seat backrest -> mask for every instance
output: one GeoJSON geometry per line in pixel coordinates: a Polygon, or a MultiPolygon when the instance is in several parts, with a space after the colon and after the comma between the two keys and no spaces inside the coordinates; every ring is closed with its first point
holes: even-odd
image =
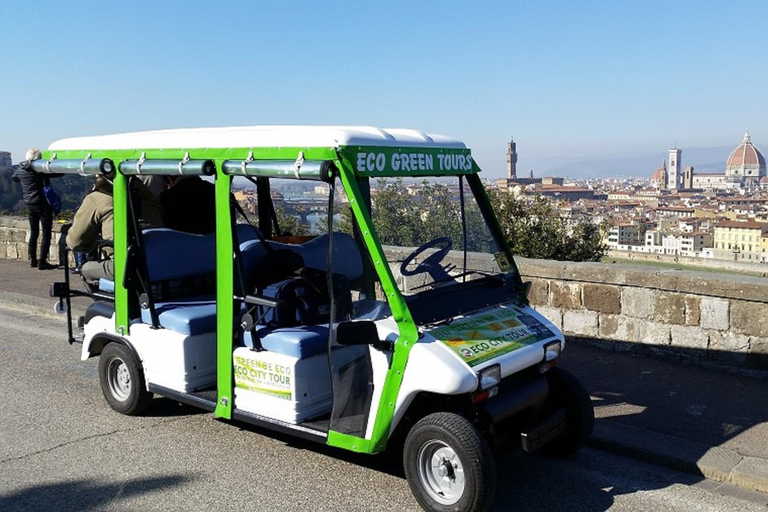
{"type": "MultiPolygon", "coordinates": [[[[361,278],[363,274],[363,259],[357,244],[353,237],[343,232],[334,232],[333,239],[333,272],[344,275],[350,281],[355,281],[361,278]]],[[[298,253],[303,258],[305,267],[311,268],[322,271],[326,271],[326,263],[328,236],[323,234],[303,244],[295,245],[273,242],[269,242],[271,247],[275,249],[289,250],[298,253]]],[[[259,240],[250,240],[240,245],[243,265],[246,275],[258,270],[258,265],[267,253],[267,251],[259,240]]]]}
{"type": "Polygon", "coordinates": [[[144,230],[143,236],[149,282],[155,282],[183,278],[191,276],[214,274],[216,267],[215,234],[201,235],[181,232],[165,228],[144,230]]]}
{"type": "MultiPolygon", "coordinates": [[[[216,262],[215,233],[204,235],[192,234],[165,228],[144,230],[143,235],[149,281],[154,282],[196,276],[211,275],[216,273],[216,262]]],[[[258,240],[254,228],[247,224],[237,224],[236,229],[239,242],[258,240]]]]}

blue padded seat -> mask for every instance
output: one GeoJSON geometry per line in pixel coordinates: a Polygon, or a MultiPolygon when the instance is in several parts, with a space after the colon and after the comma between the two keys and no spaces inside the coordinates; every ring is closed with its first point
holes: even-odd
{"type": "Polygon", "coordinates": [[[206,235],[201,235],[186,233],[165,228],[147,229],[143,234],[148,276],[150,282],[154,282],[215,273],[216,266],[215,235],[206,235]]]}
{"type": "MultiPolygon", "coordinates": [[[[186,335],[193,335],[216,331],[216,305],[214,300],[184,300],[182,301],[159,302],[154,305],[158,316],[158,320],[161,327],[186,335]]],[[[149,309],[141,309],[141,321],[147,324],[152,323],[149,309]]]]}
{"type": "MultiPolygon", "coordinates": [[[[325,352],[328,341],[328,326],[301,326],[297,327],[267,328],[263,327],[258,330],[262,346],[265,350],[300,359],[305,359],[325,352]]],[[[253,340],[250,332],[246,332],[243,336],[244,345],[253,349],[253,340]]]]}
{"type": "MultiPolygon", "coordinates": [[[[164,228],[154,228],[143,231],[144,245],[149,282],[155,282],[197,276],[214,275],[216,270],[215,233],[204,235],[193,234],[164,228]]],[[[238,239],[245,242],[254,240],[258,238],[254,227],[247,224],[238,224],[236,228],[238,239]]],[[[114,282],[103,279],[99,283],[99,290],[114,293],[114,282]]]]}

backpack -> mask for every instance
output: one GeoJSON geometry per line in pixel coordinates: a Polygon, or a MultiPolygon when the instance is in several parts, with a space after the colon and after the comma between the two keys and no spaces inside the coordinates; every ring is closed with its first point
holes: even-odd
{"type": "MultiPolygon", "coordinates": [[[[289,327],[330,323],[330,300],[325,273],[314,269],[304,268],[299,271],[297,276],[269,285],[262,291],[265,297],[272,298],[279,301],[278,307],[267,310],[262,323],[270,327],[289,327]]],[[[334,274],[334,296],[336,303],[336,321],[348,317],[352,312],[351,288],[345,276],[338,274],[334,274]]]]}
{"type": "Polygon", "coordinates": [[[56,215],[60,214],[62,210],[62,202],[61,198],[58,194],[48,182],[43,189],[43,193],[46,201],[56,215]]]}

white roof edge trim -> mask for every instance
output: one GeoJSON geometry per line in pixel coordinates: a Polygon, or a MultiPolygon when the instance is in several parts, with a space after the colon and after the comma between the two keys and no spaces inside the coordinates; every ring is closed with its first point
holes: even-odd
{"type": "Polygon", "coordinates": [[[410,129],[383,129],[366,126],[287,126],[254,126],[198,128],[159,130],[62,139],[52,143],[49,147],[50,151],[79,150],[112,150],[202,148],[274,147],[309,147],[373,146],[427,148],[468,149],[462,141],[443,135],[430,134],[410,129]]]}

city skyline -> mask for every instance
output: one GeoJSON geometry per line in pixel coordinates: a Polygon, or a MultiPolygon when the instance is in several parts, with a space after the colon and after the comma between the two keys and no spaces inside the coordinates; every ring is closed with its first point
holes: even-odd
{"type": "Polygon", "coordinates": [[[768,76],[763,60],[768,36],[762,25],[768,6],[758,2],[742,3],[752,14],[715,2],[646,2],[641,5],[555,3],[546,7],[493,2],[477,6],[451,2],[439,8],[401,3],[371,6],[340,3],[275,8],[267,4],[235,2],[226,6],[185,6],[183,13],[169,4],[142,2],[125,5],[85,4],[61,6],[50,1],[28,5],[2,5],[0,17],[9,21],[2,44],[6,75],[0,86],[5,122],[0,124],[0,150],[12,151],[16,162],[30,145],[45,147],[55,140],[72,136],[179,127],[263,124],[367,124],[382,127],[403,126],[464,139],[489,178],[504,176],[505,145],[511,134],[519,145],[519,173],[533,169],[539,175],[565,162],[665,152],[675,144],[682,148],[733,147],[748,127],[757,147],[768,147],[768,99],[755,93],[768,76]],[[749,60],[748,73],[736,74],[735,58],[749,60]],[[116,31],[111,19],[125,26],[116,31]]]}

